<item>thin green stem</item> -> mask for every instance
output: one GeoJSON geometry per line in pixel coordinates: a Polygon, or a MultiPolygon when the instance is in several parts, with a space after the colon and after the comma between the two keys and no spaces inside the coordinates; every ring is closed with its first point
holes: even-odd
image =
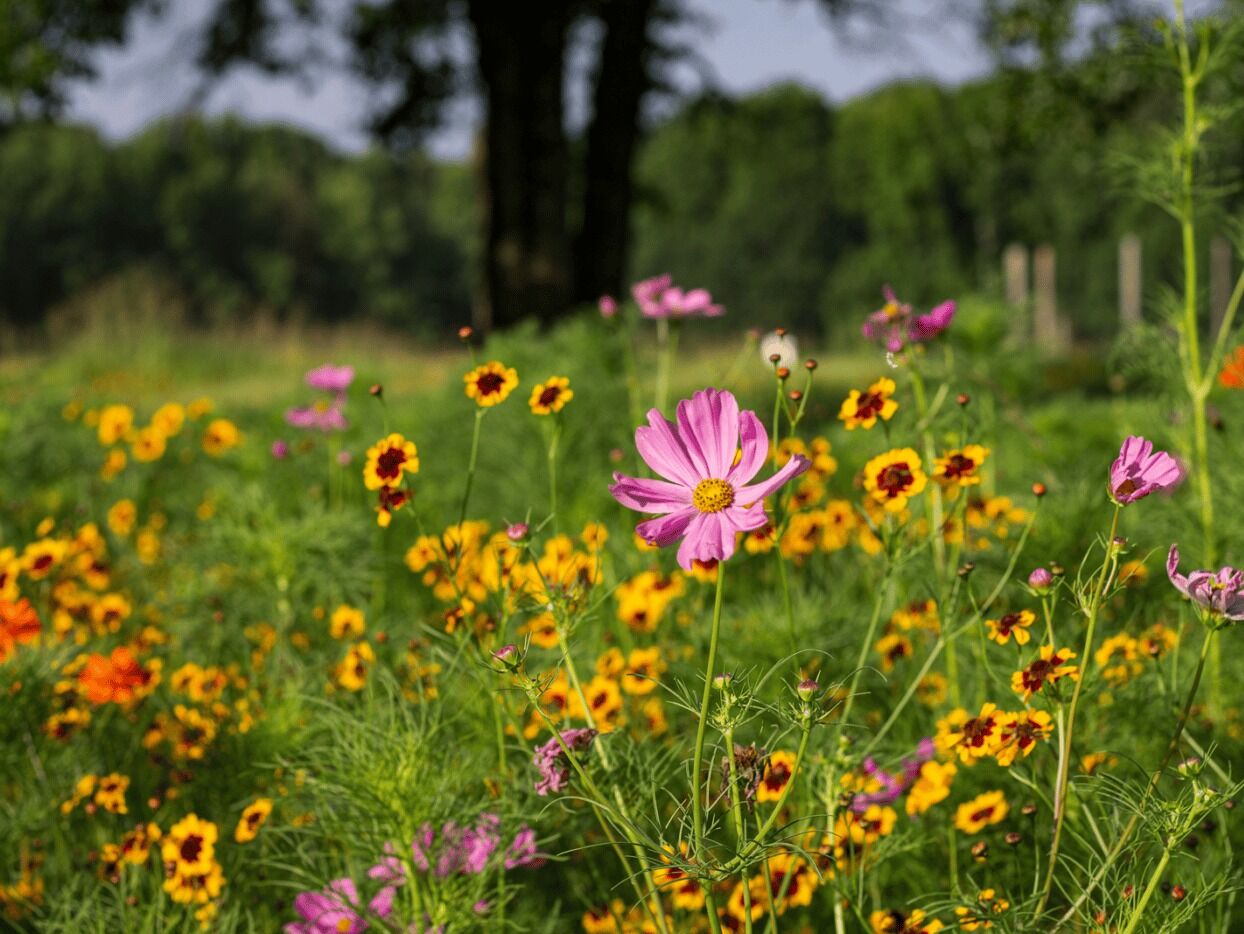
{"type": "Polygon", "coordinates": [[[472,438],[465,485],[459,512],[458,527],[459,536],[461,537],[461,530],[466,518],[476,470],[482,421],[486,413],[486,409],[477,407],[473,424],[472,438]]]}
{"type": "MultiPolygon", "coordinates": [[[[728,725],[723,734],[728,764],[730,804],[738,848],[746,845],[745,831],[742,802],[738,789],[738,771],[735,753],[733,727],[728,725]]],[[[749,934],[753,931],[752,910],[752,902],[747,870],[745,866],[740,872],[740,879],[743,894],[745,931],[749,934]]]]}
{"type": "Polygon", "coordinates": [[[1034,913],[1037,917],[1042,913],[1052,891],[1061,841],[1066,808],[1066,801],[1073,736],[1080,696],[1091,666],[1094,635],[1102,599],[1118,555],[1113,544],[1122,507],[1115,505],[1110,531],[1105,542],[1103,559],[1086,612],[1087,624],[1084,644],[1080,658],[1080,673],[1075,683],[1067,714],[1066,729],[1060,736],[1059,764],[1055,787],[1053,814],[1053,832],[1044,886],[1034,913]]]}
{"type": "MultiPolygon", "coordinates": [[[[724,593],[725,562],[717,565],[717,582],[708,653],[705,669],[704,683],[694,748],[692,770],[693,857],[701,863],[705,863],[703,780],[703,751],[712,693],[724,593]]],[[[710,885],[705,885],[705,907],[710,925],[715,934],[720,934],[721,929],[715,898],[710,885]]],[[[732,756],[732,749],[727,752],[732,756]]]]}
{"type": "Polygon", "coordinates": [[[1136,929],[1151,898],[1159,885],[1161,877],[1169,862],[1171,855],[1169,844],[1163,851],[1162,855],[1151,876],[1146,887],[1132,913],[1123,934],[1132,934],[1136,929]]]}
{"type": "Polygon", "coordinates": [[[1161,762],[1152,774],[1140,801],[1131,817],[1103,862],[1082,889],[1068,909],[1055,925],[1050,934],[1056,934],[1074,918],[1081,905],[1088,899],[1117,860],[1138,826],[1145,807],[1157,788],[1165,771],[1178,751],[1180,740],[1188,722],[1202,678],[1207,658],[1216,630],[1208,628],[1201,647],[1198,661],[1181,714],[1161,762]]]}

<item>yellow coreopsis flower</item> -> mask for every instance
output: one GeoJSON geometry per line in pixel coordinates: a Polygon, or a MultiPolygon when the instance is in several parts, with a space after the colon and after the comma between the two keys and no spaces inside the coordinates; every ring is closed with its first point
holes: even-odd
{"type": "Polygon", "coordinates": [[[853,389],[841,405],[838,418],[843,421],[847,430],[853,430],[858,427],[867,430],[873,428],[878,419],[889,421],[897,411],[898,403],[891,398],[896,388],[894,381],[884,377],[871,384],[865,392],[853,389]]]}
{"type": "Polygon", "coordinates": [[[909,498],[920,493],[926,486],[927,478],[923,471],[921,458],[912,447],[892,450],[871,459],[864,468],[864,488],[876,502],[880,503],[887,512],[897,513],[905,509],[909,498]]]}
{"type": "Polygon", "coordinates": [[[518,376],[515,368],[508,368],[498,361],[491,361],[472,370],[464,376],[465,390],[466,395],[482,407],[491,407],[503,402],[518,384],[518,376]]]}
{"type": "Polygon", "coordinates": [[[561,411],[567,403],[573,399],[575,393],[569,387],[569,380],[565,377],[553,376],[534,387],[529,400],[529,407],[534,414],[541,415],[553,414],[561,411]]]}

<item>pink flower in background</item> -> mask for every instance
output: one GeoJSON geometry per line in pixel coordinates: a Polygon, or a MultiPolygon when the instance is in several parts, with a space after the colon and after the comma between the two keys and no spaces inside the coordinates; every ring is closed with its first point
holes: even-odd
{"type": "Polygon", "coordinates": [[[609,295],[602,295],[598,301],[598,309],[601,316],[607,319],[613,318],[616,314],[618,309],[618,304],[615,298],[609,295]]]}
{"type": "Polygon", "coordinates": [[[316,430],[324,432],[342,431],[348,428],[348,422],[342,410],[342,401],[335,400],[331,403],[319,403],[309,406],[290,408],[285,414],[285,422],[292,427],[307,430],[316,430]]]}
{"type": "Polygon", "coordinates": [[[277,460],[285,460],[289,455],[290,451],[288,443],[280,438],[272,442],[271,452],[272,457],[277,460]]]}
{"type": "Polygon", "coordinates": [[[908,338],[915,343],[925,342],[934,338],[950,326],[956,311],[956,303],[952,300],[941,303],[925,314],[917,315],[911,321],[908,331],[908,338]]]}
{"type": "Polygon", "coordinates": [[[883,307],[869,315],[861,329],[865,338],[883,343],[888,352],[899,352],[904,345],[907,324],[913,313],[912,305],[899,302],[890,285],[885,285],[882,291],[886,301],[883,307]]]}
{"type": "Polygon", "coordinates": [[[559,792],[569,778],[569,765],[565,760],[562,744],[573,753],[589,749],[597,735],[597,731],[589,728],[571,728],[560,733],[561,743],[556,736],[551,738],[536,750],[532,761],[541,775],[535,786],[536,793],[541,796],[559,792]]]}
{"type": "Polygon", "coordinates": [[[869,315],[862,327],[863,336],[870,340],[881,342],[888,352],[897,353],[908,343],[923,343],[934,339],[949,327],[954,317],[957,307],[954,301],[943,302],[924,314],[915,314],[912,306],[899,300],[891,287],[887,284],[883,289],[886,305],[869,315]]]}
{"type": "Polygon", "coordinates": [[[664,548],[681,538],[677,558],[682,569],[690,571],[694,562],[724,561],[734,554],[736,534],[761,528],[767,521],[762,500],[808,469],[811,463],[801,455],[794,455],[779,471],[760,483],[750,483],[770,456],[767,431],[753,411],[740,412],[736,398],[727,391],[705,389],[677,405],[677,423],[666,420],[657,408],[648,412],[649,425],[636,428],[636,446],[648,466],[663,479],[634,478],[615,473],[610,492],[624,507],[660,516],[640,523],[635,531],[648,542],[664,548]]]}
{"type": "Polygon", "coordinates": [[[1173,544],[1168,554],[1167,571],[1170,581],[1179,591],[1212,614],[1230,620],[1244,620],[1244,572],[1226,565],[1216,573],[1208,570],[1197,570],[1186,576],[1177,572],[1180,558],[1177,546],[1173,544]]]}
{"type": "Polygon", "coordinates": [[[514,838],[506,852],[504,866],[507,871],[517,868],[537,868],[543,865],[547,861],[538,853],[535,832],[530,827],[524,824],[514,838]]]}
{"type": "Polygon", "coordinates": [[[632,288],[632,294],[644,317],[653,319],[695,317],[715,317],[724,314],[724,307],[713,303],[711,295],[707,290],[701,288],[686,290],[673,286],[671,277],[667,274],[637,282],[632,288]]]}
{"type": "Polygon", "coordinates": [[[1138,436],[1128,436],[1110,470],[1109,491],[1111,499],[1120,506],[1127,505],[1145,497],[1154,492],[1173,489],[1183,480],[1184,471],[1176,460],[1166,452],[1154,452],[1152,442],[1138,436]]]}
{"type": "Polygon", "coordinates": [[[858,793],[853,797],[850,806],[852,811],[863,815],[872,804],[889,805],[899,799],[919,777],[921,765],[935,758],[936,750],[932,737],[924,737],[919,741],[915,755],[902,760],[900,773],[896,775],[892,775],[879,768],[871,756],[865,759],[862,767],[864,774],[877,780],[881,787],[876,792],[858,793]]]}
{"type": "Polygon", "coordinates": [[[312,388],[342,396],[352,383],[355,375],[354,367],[348,366],[336,366],[326,364],[309,371],[305,377],[307,385],[312,388]]]}
{"type": "Polygon", "coordinates": [[[354,882],[348,878],[333,880],[324,890],[300,893],[294,900],[294,910],[305,920],[285,925],[285,934],[357,934],[367,929],[369,925],[357,910],[359,903],[359,894],[354,882]]]}

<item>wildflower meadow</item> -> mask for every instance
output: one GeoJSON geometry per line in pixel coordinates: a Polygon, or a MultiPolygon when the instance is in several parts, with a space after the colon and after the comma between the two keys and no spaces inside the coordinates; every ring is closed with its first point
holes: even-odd
{"type": "Polygon", "coordinates": [[[1101,382],[1077,384],[1073,363],[1043,357],[1016,308],[975,293],[911,302],[900,279],[875,281],[875,302],[839,311],[850,324],[832,335],[750,327],[747,310],[659,270],[553,326],[448,332],[427,349],[364,331],[287,335],[228,326],[192,332],[146,324],[85,329],[49,353],[15,353],[0,362],[0,928],[21,932],[581,932],[585,934],[1059,932],[1070,934],[1244,931],[1239,817],[1244,767],[1244,565],[1242,276],[1212,320],[1197,276],[1205,134],[1219,115],[1197,95],[1228,40],[1187,24],[1180,6],[1162,34],[1183,113],[1143,197],[1161,197],[1180,239],[1162,307],[1100,351],[1101,382]]]}

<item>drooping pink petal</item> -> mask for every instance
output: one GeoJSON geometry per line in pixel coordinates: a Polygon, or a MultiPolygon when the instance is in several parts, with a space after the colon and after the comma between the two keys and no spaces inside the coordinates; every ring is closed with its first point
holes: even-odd
{"type": "Polygon", "coordinates": [[[769,453],[769,441],[765,427],[753,411],[747,410],[740,413],[739,426],[739,461],[729,472],[726,478],[736,489],[750,482],[764,465],[769,453]]]}
{"type": "Polygon", "coordinates": [[[695,393],[690,400],[684,400],[677,405],[677,418],[679,434],[701,479],[708,477],[725,478],[729,472],[738,447],[739,429],[739,411],[737,401],[731,393],[713,389],[706,389],[695,393]]]}
{"type": "Polygon", "coordinates": [[[1180,558],[1178,547],[1173,543],[1168,553],[1168,557],[1166,566],[1168,577],[1173,585],[1182,593],[1188,595],[1188,578],[1178,572],[1178,566],[1180,558]]]}
{"type": "Polygon", "coordinates": [[[687,531],[688,526],[700,513],[691,506],[676,512],[639,523],[636,528],[636,533],[647,542],[664,548],[671,544],[687,531]]]}
{"type": "Polygon", "coordinates": [[[641,456],[652,470],[663,477],[693,489],[702,477],[698,475],[690,456],[678,436],[674,424],[665,419],[658,409],[653,408],[648,413],[649,425],[637,428],[635,435],[636,446],[641,456]]]}
{"type": "Polygon", "coordinates": [[[614,473],[615,482],[608,489],[618,502],[630,509],[647,513],[667,513],[690,507],[692,500],[692,491],[687,487],[680,484],[651,479],[629,477],[619,473],[614,473]]]}
{"type": "Polygon", "coordinates": [[[786,483],[810,469],[811,463],[805,456],[795,454],[785,465],[769,478],[758,483],[737,488],[735,492],[735,504],[747,507],[759,502],[786,483]]]}
{"type": "Polygon", "coordinates": [[[770,520],[761,503],[757,503],[748,509],[734,504],[721,513],[737,532],[748,532],[762,527],[770,520]]]}
{"type": "Polygon", "coordinates": [[[680,566],[688,572],[692,569],[694,561],[698,560],[702,562],[727,560],[733,554],[735,537],[733,528],[723,519],[721,513],[698,513],[690,521],[686,529],[686,533],[677,553],[677,559],[680,566]]]}

